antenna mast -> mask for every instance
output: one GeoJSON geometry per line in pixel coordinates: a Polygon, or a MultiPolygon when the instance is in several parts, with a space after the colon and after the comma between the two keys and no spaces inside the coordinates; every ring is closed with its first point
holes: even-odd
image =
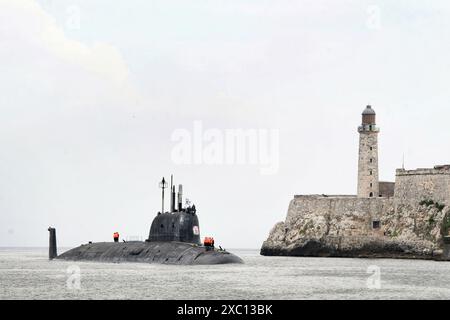
{"type": "Polygon", "coordinates": [[[167,181],[166,183],[164,176],[159,184],[159,186],[162,190],[162,212],[160,213],[164,213],[164,189],[168,187],[167,181]]]}

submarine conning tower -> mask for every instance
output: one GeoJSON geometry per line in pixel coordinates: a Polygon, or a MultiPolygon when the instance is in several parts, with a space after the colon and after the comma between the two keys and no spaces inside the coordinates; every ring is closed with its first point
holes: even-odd
{"type": "Polygon", "coordinates": [[[182,205],[182,198],[183,190],[182,185],[178,185],[178,206],[175,205],[175,187],[173,184],[173,178],[172,176],[170,188],[171,193],[170,198],[170,212],[164,212],[164,190],[168,187],[164,177],[159,185],[162,190],[162,212],[158,212],[151,225],[148,239],[146,241],[150,242],[157,241],[169,242],[171,241],[184,242],[196,244],[201,244],[200,235],[199,222],[196,210],[195,205],[190,205],[188,201],[184,209],[182,205]]]}

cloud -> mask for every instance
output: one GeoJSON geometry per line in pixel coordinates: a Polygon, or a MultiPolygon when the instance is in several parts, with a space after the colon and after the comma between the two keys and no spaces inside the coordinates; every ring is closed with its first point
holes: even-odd
{"type": "Polygon", "coordinates": [[[134,133],[124,129],[123,123],[130,115],[141,96],[132,83],[126,61],[114,45],[103,42],[89,44],[68,37],[65,29],[34,0],[0,0],[0,178],[0,226],[17,232],[1,232],[0,241],[1,245],[34,244],[33,238],[40,238],[43,223],[57,223],[60,216],[76,215],[86,207],[95,207],[96,200],[89,206],[89,199],[80,202],[79,207],[73,204],[69,189],[75,188],[78,192],[93,185],[92,180],[84,181],[84,177],[92,177],[107,170],[113,156],[120,159],[134,150],[126,152],[127,143],[120,144],[120,139],[134,133]]]}
{"type": "MultiPolygon", "coordinates": [[[[42,84],[51,83],[52,87],[63,95],[68,91],[64,87],[67,83],[66,79],[78,80],[77,87],[84,91],[92,92],[87,98],[107,94],[113,97],[132,98],[136,99],[138,95],[130,80],[130,74],[127,65],[118,49],[111,44],[100,42],[90,45],[67,37],[64,30],[51,15],[46,12],[36,1],[28,0],[0,0],[0,42],[3,48],[0,52],[0,57],[2,61],[2,71],[8,71],[12,77],[20,76],[26,78],[27,74],[33,77],[34,81],[42,84]],[[99,84],[99,91],[95,92],[95,81],[99,84]],[[21,73],[16,71],[28,70],[28,72],[21,73]],[[101,91],[102,88],[108,91],[101,91]]],[[[1,80],[6,82],[10,80],[5,77],[6,73],[1,80]]],[[[73,89],[73,80],[69,89],[73,89]]],[[[76,99],[76,95],[71,96],[76,99]]]]}

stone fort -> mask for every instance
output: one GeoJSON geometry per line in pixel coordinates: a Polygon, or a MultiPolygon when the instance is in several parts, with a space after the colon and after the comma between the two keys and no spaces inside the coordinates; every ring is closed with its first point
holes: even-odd
{"type": "Polygon", "coordinates": [[[359,149],[357,195],[296,195],[289,205],[286,220],[275,225],[261,249],[261,254],[266,255],[377,257],[398,257],[449,260],[450,256],[450,165],[443,165],[413,170],[397,169],[395,182],[379,182],[378,149],[378,135],[380,131],[376,122],[376,114],[372,106],[367,106],[362,114],[362,123],[358,128],[359,138],[359,149]]]}

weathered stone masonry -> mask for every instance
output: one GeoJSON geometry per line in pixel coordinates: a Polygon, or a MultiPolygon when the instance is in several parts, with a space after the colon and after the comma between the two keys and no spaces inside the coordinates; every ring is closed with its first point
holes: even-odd
{"type": "MultiPolygon", "coordinates": [[[[297,195],[290,203],[286,220],[275,225],[261,249],[261,254],[266,255],[369,257],[418,258],[427,259],[450,260],[450,238],[448,237],[450,229],[450,166],[437,166],[432,169],[423,169],[411,170],[397,169],[395,187],[393,182],[379,182],[378,196],[371,196],[368,189],[367,176],[359,174],[358,189],[358,196],[297,195]],[[361,189],[361,185],[366,185],[361,189]]],[[[366,169],[366,156],[361,157],[361,146],[359,172],[366,169]]],[[[376,144],[376,140],[368,143],[368,145],[376,144]]]]}
{"type": "Polygon", "coordinates": [[[357,128],[360,135],[359,145],[358,178],[358,189],[357,193],[358,197],[377,197],[380,195],[379,190],[378,156],[378,138],[379,128],[376,127],[376,115],[371,106],[367,106],[362,115],[362,124],[357,128]]]}

